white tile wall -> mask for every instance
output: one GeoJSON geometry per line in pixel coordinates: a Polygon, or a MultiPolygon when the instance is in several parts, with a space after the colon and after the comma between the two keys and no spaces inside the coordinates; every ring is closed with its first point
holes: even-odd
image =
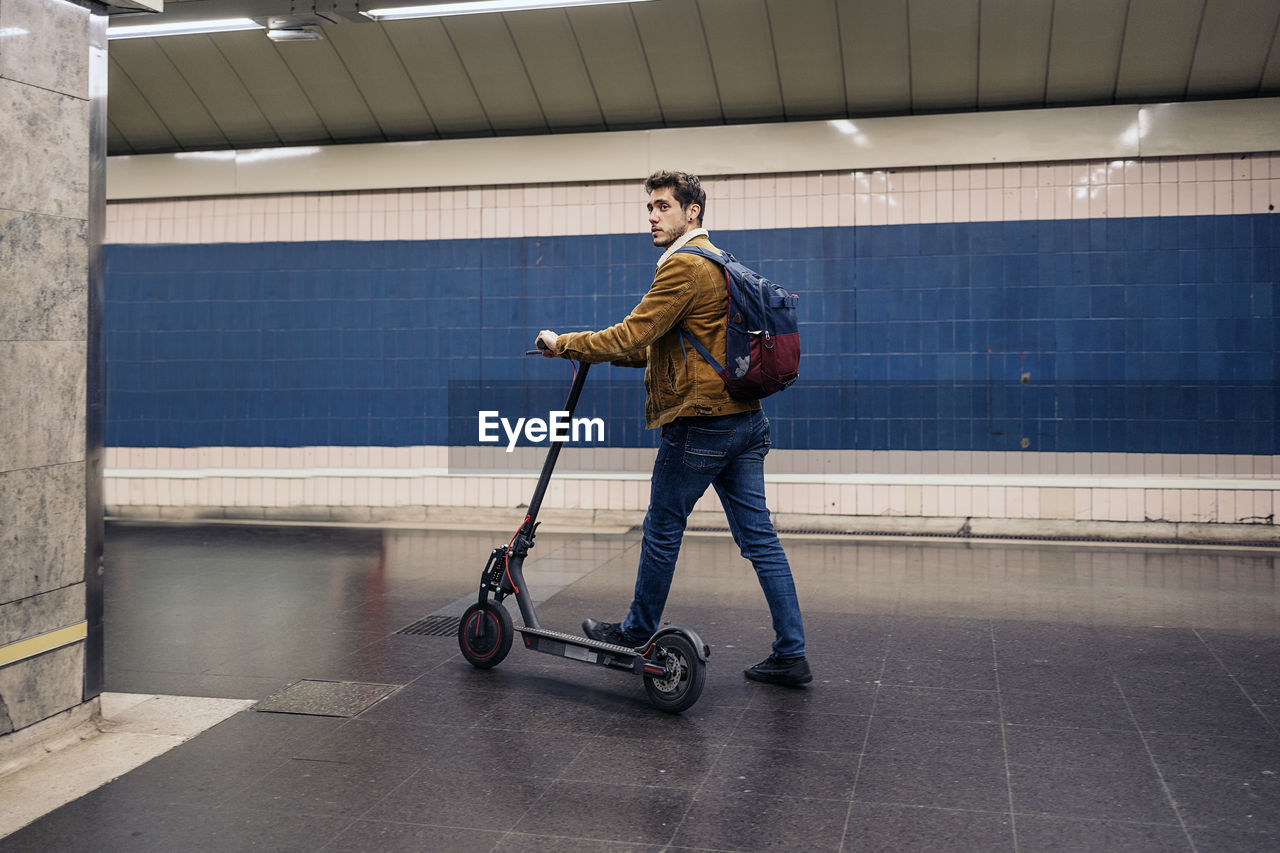
{"type": "MultiPolygon", "coordinates": [[[[726,230],[1005,220],[1265,213],[1280,202],[1280,153],[1167,158],[1131,161],[954,166],[844,173],[764,175],[707,178],[709,228],[726,230]]],[[[108,205],[107,243],[196,243],[329,240],[418,240],[643,232],[645,228],[644,193],[636,183],[611,182],[596,184],[561,184],[382,191],[115,202],[108,205]]]]}
{"type": "MultiPolygon", "coordinates": [[[[317,447],[309,448],[107,448],[106,500],[109,506],[229,506],[238,507],[447,505],[514,508],[527,500],[533,481],[528,477],[463,477],[446,475],[447,447],[383,448],[317,447]],[[324,476],[317,469],[371,469],[386,468],[386,476],[324,476]],[[411,468],[432,468],[441,473],[405,476],[411,468]]],[[[1169,488],[1141,487],[1141,483],[1064,489],[1057,485],[946,485],[946,481],[1010,467],[1017,454],[959,454],[949,452],[920,454],[919,469],[951,469],[916,487],[890,483],[844,484],[831,482],[769,483],[766,490],[775,513],[911,517],[1054,518],[1063,516],[1060,494],[1069,495],[1070,516],[1079,520],[1217,522],[1261,522],[1278,509],[1273,457],[1248,457],[1252,466],[1242,471],[1237,457],[1227,457],[1229,471],[1206,471],[1199,456],[1156,457],[1163,476],[1181,476],[1189,487],[1206,474],[1258,480],[1266,489],[1169,488]]],[[[641,510],[648,504],[648,481],[637,477],[632,451],[616,451],[591,462],[597,468],[585,479],[568,471],[553,484],[546,506],[582,509],[641,510]],[[612,479],[608,470],[629,472],[612,479]]],[[[1135,476],[1132,468],[1153,462],[1147,455],[1103,454],[1059,454],[1074,457],[1063,467],[1081,478],[1135,476]]],[[[828,451],[774,451],[769,470],[824,469],[806,463],[820,458],[828,462],[857,452],[828,451]]],[[[710,492],[698,505],[698,511],[719,512],[719,503],[710,492]]],[[[897,466],[884,459],[884,473],[897,466]]]]}

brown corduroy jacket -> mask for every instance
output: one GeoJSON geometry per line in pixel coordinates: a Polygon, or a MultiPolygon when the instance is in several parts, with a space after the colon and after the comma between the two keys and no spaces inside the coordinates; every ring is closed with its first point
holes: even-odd
{"type": "MultiPolygon", "coordinates": [[[[600,331],[559,334],[556,347],[560,356],[588,363],[609,362],[622,366],[645,367],[646,424],[649,429],[661,427],[678,417],[708,417],[759,409],[759,401],[740,402],[730,398],[718,373],[678,334],[681,326],[723,363],[726,357],[725,316],[728,299],[723,269],[712,261],[694,255],[677,253],[668,258],[658,269],[649,291],[621,322],[600,331]]],[[[707,237],[699,235],[685,244],[718,251],[707,237]]]]}

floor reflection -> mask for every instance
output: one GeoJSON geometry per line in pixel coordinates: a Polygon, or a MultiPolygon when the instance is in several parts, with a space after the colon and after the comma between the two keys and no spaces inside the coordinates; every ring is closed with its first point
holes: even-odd
{"type": "MultiPolygon", "coordinates": [[[[694,627],[713,647],[699,704],[677,717],[654,711],[636,677],[515,649],[495,670],[477,671],[461,660],[454,637],[402,636],[396,630],[474,593],[488,554],[506,536],[450,532],[112,526],[107,536],[107,685],[111,691],[262,698],[299,679],[384,683],[391,694],[351,719],[246,712],[4,840],[5,850],[42,851],[188,849],[219,837],[225,849],[643,850],[1280,850],[1280,601],[1276,581],[1280,551],[785,538],[801,596],[815,681],[807,690],[783,690],[746,681],[740,671],[767,655],[773,631],[753,572],[725,536],[687,538],[665,618],[694,627]]],[[[616,620],[630,601],[639,537],[580,534],[541,535],[525,570],[544,626],[573,631],[584,615],[616,620]]]]}

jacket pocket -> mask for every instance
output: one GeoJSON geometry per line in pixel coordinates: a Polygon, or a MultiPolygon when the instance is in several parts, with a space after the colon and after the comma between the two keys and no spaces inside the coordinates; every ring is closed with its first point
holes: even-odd
{"type": "Polygon", "coordinates": [[[662,365],[662,388],[666,393],[673,394],[677,393],[677,368],[674,360],[668,356],[663,358],[662,365]]]}
{"type": "Polygon", "coordinates": [[[734,429],[712,429],[694,426],[689,426],[683,456],[684,464],[692,470],[705,472],[718,470],[725,464],[733,439],[734,429]]]}

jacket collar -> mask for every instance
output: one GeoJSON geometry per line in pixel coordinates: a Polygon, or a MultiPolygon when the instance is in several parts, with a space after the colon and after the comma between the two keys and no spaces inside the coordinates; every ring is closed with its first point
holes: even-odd
{"type": "Polygon", "coordinates": [[[695,238],[701,236],[709,238],[709,232],[704,228],[699,228],[688,231],[669,246],[657,262],[657,266],[660,267],[675,253],[689,242],[695,238]]]}

